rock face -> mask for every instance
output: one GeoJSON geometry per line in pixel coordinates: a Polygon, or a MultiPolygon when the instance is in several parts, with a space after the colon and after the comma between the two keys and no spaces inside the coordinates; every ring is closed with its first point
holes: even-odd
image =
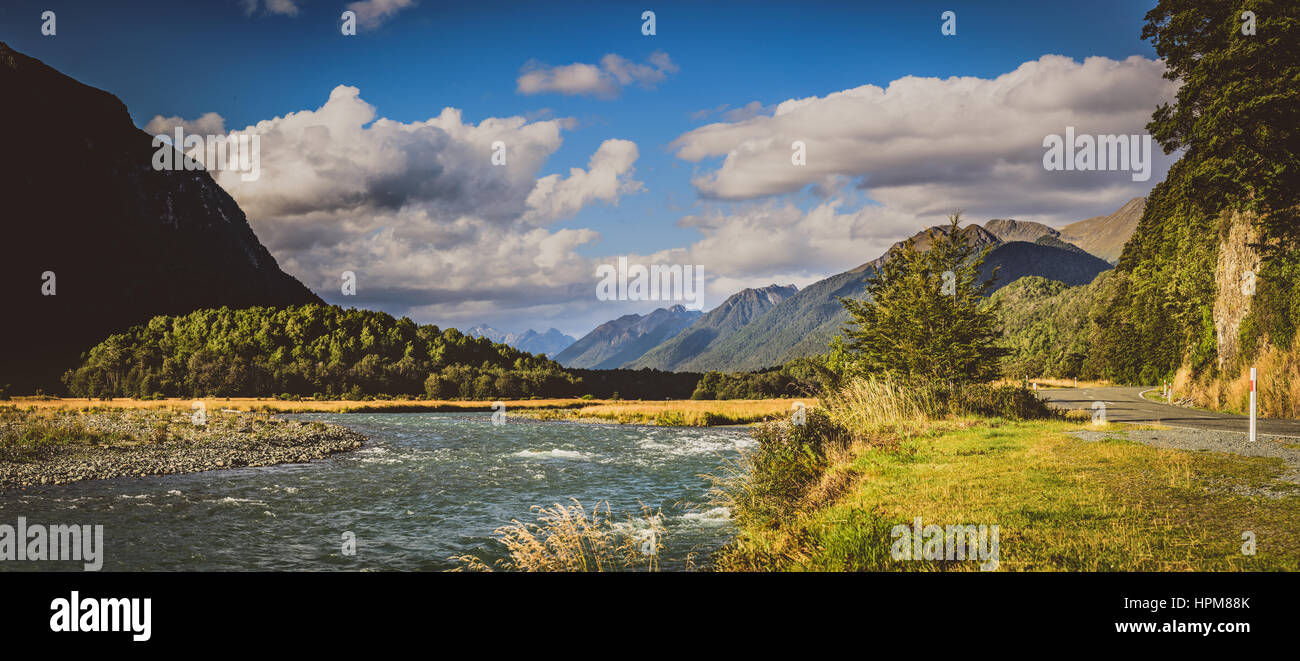
{"type": "Polygon", "coordinates": [[[702,312],[686,310],[681,304],[666,308],[659,308],[646,315],[629,314],[602,324],[553,358],[565,367],[599,369],[614,369],[640,358],[645,352],[676,335],[689,326],[701,316],[702,312]]]}
{"type": "Polygon", "coordinates": [[[1250,313],[1255,287],[1255,277],[1262,263],[1262,255],[1257,247],[1260,237],[1252,215],[1233,212],[1228,220],[1226,236],[1221,233],[1215,275],[1216,290],[1213,315],[1218,347],[1217,357],[1219,369],[1228,368],[1235,363],[1239,350],[1238,341],[1241,322],[1250,313]]]}
{"type": "Polygon", "coordinates": [[[661,344],[625,367],[634,369],[647,368],[671,371],[689,371],[693,369],[692,360],[713,345],[726,339],[768,310],[797,293],[798,289],[794,285],[780,286],[774,284],[766,287],[743,290],[731,296],[721,305],[704,315],[689,327],[669,340],[661,344]]]}
{"type": "Polygon", "coordinates": [[[74,366],[81,352],[112,334],[157,315],[186,313],[200,308],[274,306],[323,302],[296,279],[284,273],[259,241],[235,201],[204,171],[154,171],[152,137],[134,126],[124,104],[109,93],[82,84],[0,42],[0,136],[7,151],[0,163],[0,185],[5,239],[0,245],[0,267],[6,285],[4,339],[0,344],[0,386],[10,384],[14,392],[61,391],[60,374],[74,366]]]}

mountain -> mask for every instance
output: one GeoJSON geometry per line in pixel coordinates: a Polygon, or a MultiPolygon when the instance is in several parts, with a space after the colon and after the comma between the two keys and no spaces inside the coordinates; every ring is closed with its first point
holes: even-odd
{"type": "Polygon", "coordinates": [[[276,306],[322,302],[313,292],[283,271],[255,235],[237,204],[205,171],[153,170],[152,136],[135,127],[124,103],[109,93],[85,85],[0,43],[0,88],[6,92],[0,107],[0,138],[6,149],[0,164],[0,199],[4,203],[5,239],[0,244],[0,274],[13,287],[5,297],[6,326],[0,348],[0,385],[12,384],[15,391],[60,390],[59,375],[75,366],[81,353],[110,335],[160,315],[182,314],[202,308],[276,306]],[[47,295],[50,279],[45,273],[53,273],[53,295],[47,295]]]}
{"type": "Polygon", "coordinates": [[[1077,246],[1113,264],[1117,263],[1125,245],[1136,230],[1146,206],[1146,198],[1135,197],[1110,215],[1090,218],[1067,225],[1060,230],[1059,238],[1077,246]]]}
{"type": "Polygon", "coordinates": [[[488,339],[495,343],[506,343],[507,336],[512,334],[496,329],[485,324],[479,324],[465,331],[465,334],[474,337],[483,337],[488,339]]]}
{"type": "Polygon", "coordinates": [[[649,350],[676,335],[696,321],[703,314],[699,311],[689,311],[679,304],[668,308],[659,308],[646,315],[629,314],[602,324],[552,358],[566,367],[601,369],[613,369],[636,360],[649,350]]]}
{"type": "MultiPolygon", "coordinates": [[[[968,244],[972,244],[977,251],[989,247],[998,245],[1003,240],[985,228],[975,224],[970,224],[958,229],[968,244]]],[[[924,230],[919,231],[910,238],[918,251],[927,251],[932,243],[932,236],[942,236],[948,234],[949,226],[934,226],[924,230]]],[[[880,256],[861,266],[857,269],[876,269],[883,265],[887,259],[904,245],[905,241],[898,241],[890,249],[880,256]]]]}
{"type": "Polygon", "coordinates": [[[498,330],[485,324],[479,324],[464,332],[472,337],[484,337],[495,343],[502,343],[527,352],[542,355],[552,355],[561,351],[574,343],[575,339],[553,328],[543,333],[530,329],[520,334],[498,330]]]}
{"type": "Polygon", "coordinates": [[[992,219],[982,226],[1002,242],[1020,241],[1033,242],[1044,236],[1049,236],[1059,238],[1059,231],[1051,227],[1041,223],[1030,221],[1020,221],[1012,219],[992,219]]]}
{"type": "MultiPolygon", "coordinates": [[[[695,371],[721,370],[726,371],[754,370],[781,364],[795,358],[824,353],[831,339],[842,330],[849,317],[839,302],[840,297],[862,298],[865,294],[865,282],[870,272],[885,262],[904,242],[899,242],[884,254],[856,268],[815,283],[767,310],[741,329],[715,342],[684,365],[695,371]]],[[[998,277],[994,291],[1027,274],[1069,284],[1085,284],[1110,267],[1107,262],[1057,238],[1050,231],[1039,235],[1032,241],[1002,241],[992,230],[976,225],[967,225],[959,231],[978,248],[990,248],[981,272],[987,277],[998,267],[998,277]]],[[[1009,237],[1031,237],[1046,225],[1016,221],[1002,221],[994,224],[994,228],[1009,237]]],[[[914,235],[916,247],[924,250],[931,244],[928,232],[947,233],[948,227],[938,226],[914,235]]]]}
{"type": "Polygon", "coordinates": [[[543,334],[531,329],[519,335],[508,337],[506,343],[520,350],[536,354],[550,356],[557,354],[572,345],[576,340],[571,336],[562,333],[555,328],[551,328],[543,334]]]}
{"type": "Polygon", "coordinates": [[[711,346],[731,336],[764,312],[792,296],[799,290],[794,285],[780,286],[774,284],[756,289],[746,289],[731,296],[722,304],[701,317],[685,330],[649,351],[624,367],[635,369],[647,367],[662,370],[672,371],[693,370],[692,360],[711,346]]]}

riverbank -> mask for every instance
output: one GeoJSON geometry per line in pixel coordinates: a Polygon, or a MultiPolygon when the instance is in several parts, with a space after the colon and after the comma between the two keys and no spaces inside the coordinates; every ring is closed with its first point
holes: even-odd
{"type": "Polygon", "coordinates": [[[510,414],[537,420],[562,420],[566,421],[684,427],[697,427],[746,425],[790,417],[802,408],[805,412],[818,406],[817,398],[797,399],[735,400],[678,400],[622,402],[618,401],[587,402],[577,406],[547,408],[543,407],[528,408],[511,412],[510,414]]]}
{"type": "Polygon", "coordinates": [[[242,412],[205,409],[198,422],[193,411],[178,412],[170,408],[97,407],[81,409],[0,407],[0,490],[119,477],[188,473],[211,470],[306,462],[362,447],[366,437],[339,425],[278,419],[242,412]]]}
{"type": "Polygon", "coordinates": [[[796,401],[809,409],[819,406],[817,398],[744,400],[626,400],[580,398],[509,400],[503,401],[398,399],[358,401],[346,400],[285,400],[270,398],[136,399],[36,398],[14,398],[11,403],[20,407],[33,407],[38,410],[74,411],[86,408],[189,412],[197,401],[203,402],[208,411],[275,413],[452,413],[495,412],[503,405],[506,416],[541,420],[693,427],[742,425],[788,417],[797,409],[796,401]]]}
{"type": "MultiPolygon", "coordinates": [[[[824,465],[787,499],[793,504],[774,517],[744,500],[746,490],[733,488],[739,535],[717,558],[716,567],[723,570],[912,571],[1292,571],[1300,569],[1300,485],[1295,484],[1294,467],[1281,458],[1155,447],[1146,439],[1163,434],[1126,425],[1097,426],[1061,420],[1023,420],[963,416],[910,423],[902,427],[852,430],[853,440],[824,455],[824,465]],[[953,528],[993,532],[990,564],[984,556],[947,557],[953,528]],[[940,554],[928,554],[932,537],[940,554]]],[[[775,474],[770,468],[758,474],[760,481],[775,474]]]]}

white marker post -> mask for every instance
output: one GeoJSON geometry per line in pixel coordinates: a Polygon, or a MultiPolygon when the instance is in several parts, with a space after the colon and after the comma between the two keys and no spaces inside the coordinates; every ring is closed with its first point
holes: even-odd
{"type": "Polygon", "coordinates": [[[1250,400],[1249,404],[1250,410],[1249,437],[1250,442],[1256,442],[1256,425],[1257,407],[1256,403],[1257,397],[1257,375],[1256,368],[1252,366],[1250,374],[1250,400]]]}

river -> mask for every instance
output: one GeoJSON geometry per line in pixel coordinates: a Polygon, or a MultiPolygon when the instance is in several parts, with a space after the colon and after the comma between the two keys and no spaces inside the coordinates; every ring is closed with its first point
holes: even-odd
{"type": "MultiPolygon", "coordinates": [[[[616,514],[640,511],[641,503],[663,512],[661,569],[683,569],[689,553],[701,564],[733,534],[725,509],[706,506],[709,481],[700,474],[715,474],[753,442],[744,428],[677,428],[511,420],[494,426],[488,413],[399,413],[395,414],[304,414],[291,417],[343,424],[371,438],[363,449],[310,463],[139,478],[123,478],[7,492],[0,498],[0,524],[15,525],[19,516],[29,524],[104,525],[105,571],[327,571],[332,570],[437,571],[458,566],[451,557],[470,553],[491,561],[502,556],[492,531],[513,519],[535,521],[531,507],[579,500],[588,508],[607,500],[616,514]],[[344,554],[345,532],[355,536],[355,555],[344,554]]],[[[80,569],[80,562],[0,562],[0,570],[80,569]]]]}

